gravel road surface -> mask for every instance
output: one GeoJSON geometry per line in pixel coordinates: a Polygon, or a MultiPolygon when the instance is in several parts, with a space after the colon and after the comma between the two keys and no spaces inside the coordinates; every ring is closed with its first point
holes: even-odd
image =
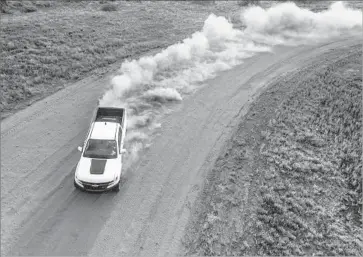
{"type": "Polygon", "coordinates": [[[126,256],[137,255],[154,256],[178,253],[180,244],[192,205],[201,187],[205,176],[233,128],[238,122],[239,117],[245,113],[249,104],[269,81],[283,79],[285,74],[319,60],[336,49],[361,44],[361,36],[341,38],[334,41],[298,47],[276,47],[273,53],[260,54],[246,60],[243,64],[223,73],[211,80],[207,81],[207,85],[194,94],[188,97],[171,113],[166,115],[152,145],[141,153],[139,160],[125,172],[123,184],[120,193],[91,194],[78,191],[73,187],[73,175],[79,156],[77,148],[83,141],[98,99],[104,92],[109,76],[100,78],[90,77],[66,88],[45,99],[34,104],[1,122],[1,251],[3,255],[61,255],[126,256]]]}

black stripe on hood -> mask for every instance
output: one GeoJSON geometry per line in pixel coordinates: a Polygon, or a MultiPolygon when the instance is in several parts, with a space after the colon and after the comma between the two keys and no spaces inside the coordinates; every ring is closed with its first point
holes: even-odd
{"type": "Polygon", "coordinates": [[[103,160],[93,159],[91,161],[90,174],[103,174],[105,170],[105,167],[107,160],[103,160]]]}

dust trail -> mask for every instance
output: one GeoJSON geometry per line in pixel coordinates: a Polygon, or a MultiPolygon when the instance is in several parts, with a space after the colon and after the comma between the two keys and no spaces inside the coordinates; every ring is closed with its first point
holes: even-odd
{"type": "Polygon", "coordinates": [[[128,108],[128,132],[126,145],[129,151],[129,164],[137,159],[139,151],[151,143],[150,136],[156,127],[160,127],[159,117],[177,103],[182,101],[184,96],[192,93],[203,85],[206,80],[215,77],[219,72],[230,69],[242,63],[244,59],[252,56],[257,53],[272,51],[274,44],[286,44],[293,45],[310,43],[322,39],[338,36],[344,33],[352,33],[362,29],[362,12],[347,7],[341,2],[336,2],[326,11],[315,13],[307,9],[300,8],[293,3],[276,4],[266,9],[256,6],[249,7],[241,10],[241,20],[245,27],[244,29],[237,29],[224,17],[219,17],[212,14],[205,20],[203,28],[181,42],[170,46],[154,56],[148,56],[135,60],[128,60],[123,63],[118,73],[111,81],[111,87],[100,100],[100,106],[116,106],[128,108]]]}
{"type": "Polygon", "coordinates": [[[241,13],[241,20],[246,26],[245,32],[254,39],[270,44],[286,44],[293,45],[312,42],[319,40],[341,35],[341,33],[356,32],[360,33],[362,26],[362,11],[353,9],[348,7],[342,2],[336,2],[332,4],[328,10],[316,13],[304,8],[300,8],[294,3],[289,2],[275,5],[268,9],[264,9],[260,7],[256,6],[247,9],[241,13]]]}

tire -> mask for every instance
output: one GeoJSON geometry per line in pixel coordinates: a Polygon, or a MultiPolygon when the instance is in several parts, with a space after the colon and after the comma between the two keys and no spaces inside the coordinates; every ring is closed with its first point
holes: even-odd
{"type": "Polygon", "coordinates": [[[84,191],[83,187],[82,189],[74,180],[74,187],[79,190],[82,191],[84,191]]]}
{"type": "Polygon", "coordinates": [[[114,193],[115,191],[116,193],[120,191],[121,184],[120,186],[121,183],[119,182],[113,189],[114,193]]]}

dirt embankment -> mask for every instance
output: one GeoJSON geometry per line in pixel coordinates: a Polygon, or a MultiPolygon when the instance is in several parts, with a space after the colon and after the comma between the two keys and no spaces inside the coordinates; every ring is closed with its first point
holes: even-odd
{"type": "Polygon", "coordinates": [[[361,180],[362,152],[361,130],[362,126],[362,86],[361,45],[352,48],[339,50],[332,59],[323,59],[318,63],[289,75],[283,80],[271,85],[252,106],[216,162],[194,211],[194,216],[189,225],[188,232],[183,240],[186,254],[212,255],[362,255],[362,184],[361,180]]]}

